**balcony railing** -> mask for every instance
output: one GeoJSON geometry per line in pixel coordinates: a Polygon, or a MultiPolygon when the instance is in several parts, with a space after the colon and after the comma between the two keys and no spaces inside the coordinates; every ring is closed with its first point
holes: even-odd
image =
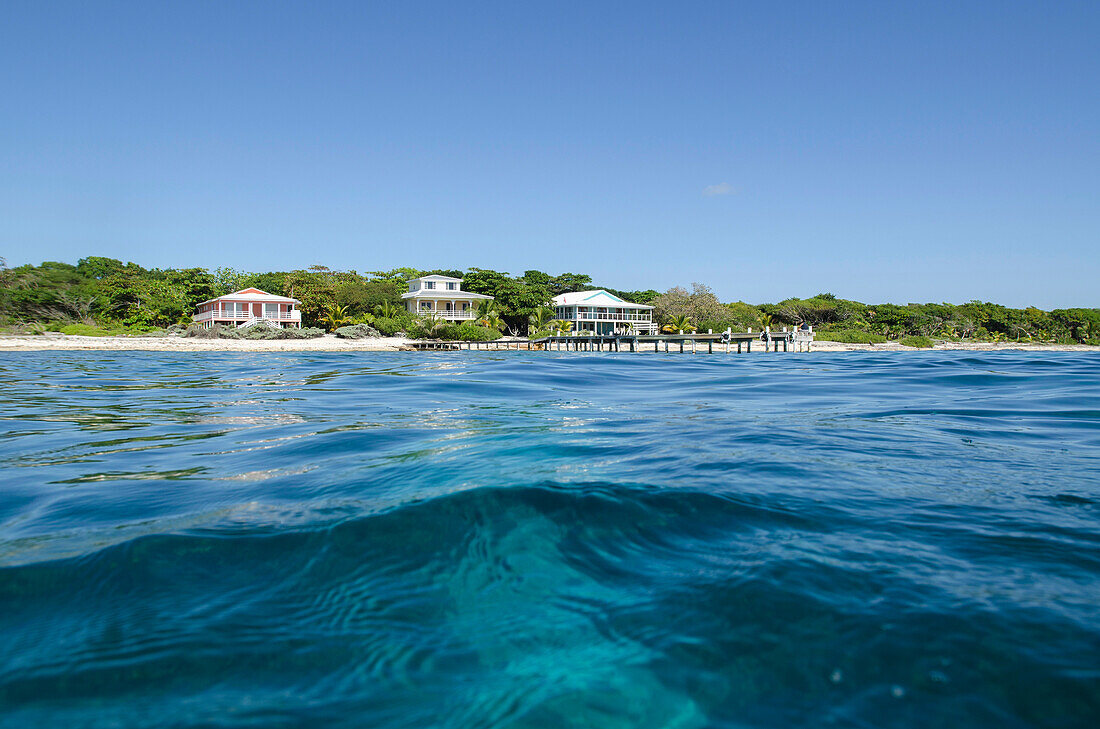
{"type": "MultiPolygon", "coordinates": [[[[253,314],[248,310],[218,309],[195,314],[192,318],[196,322],[214,319],[231,320],[245,320],[253,318],[253,314]]],[[[300,321],[301,313],[298,309],[287,312],[264,312],[260,318],[281,321],[300,321]]]]}
{"type": "Polygon", "coordinates": [[[444,319],[457,320],[473,320],[477,316],[476,311],[472,310],[461,311],[459,310],[434,309],[430,310],[420,309],[417,313],[422,316],[431,315],[444,319]]]}
{"type": "Polygon", "coordinates": [[[589,321],[651,321],[651,316],[648,312],[644,314],[626,313],[594,312],[580,312],[571,317],[566,317],[566,319],[589,321]]]}

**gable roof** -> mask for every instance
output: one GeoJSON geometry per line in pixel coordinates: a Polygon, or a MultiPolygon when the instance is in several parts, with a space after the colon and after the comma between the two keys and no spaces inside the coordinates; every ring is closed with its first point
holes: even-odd
{"type": "Polygon", "coordinates": [[[460,282],[464,279],[435,274],[409,279],[407,282],[428,280],[460,282]]]}
{"type": "Polygon", "coordinates": [[[270,294],[259,289],[250,287],[232,293],[217,297],[202,302],[198,305],[201,305],[225,299],[240,300],[267,303],[300,303],[298,299],[270,294]]]}
{"type": "Polygon", "coordinates": [[[612,294],[604,289],[565,293],[554,297],[552,302],[557,306],[611,306],[621,308],[650,310],[652,306],[630,302],[612,294]]]}

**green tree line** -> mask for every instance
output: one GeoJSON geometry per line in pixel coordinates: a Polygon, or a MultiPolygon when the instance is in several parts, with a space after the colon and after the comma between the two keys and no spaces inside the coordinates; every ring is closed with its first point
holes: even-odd
{"type": "Polygon", "coordinates": [[[8,268],[0,258],[0,325],[9,330],[34,326],[51,329],[77,324],[145,333],[189,322],[200,302],[250,286],[300,299],[304,326],[334,327],[364,322],[387,334],[415,329],[423,334],[442,325],[422,322],[406,312],[401,297],[408,279],[433,273],[463,278],[463,290],[494,296],[495,304],[482,312],[482,326],[519,335],[545,327],[553,295],[601,287],[629,301],[654,305],[655,319],[666,328],[721,331],[811,325],[824,336],[898,339],[905,337],[1100,344],[1100,308],[1080,308],[1046,311],[1032,307],[1017,309],[986,302],[949,303],[867,304],[826,294],[762,304],[724,303],[702,283],[666,290],[621,290],[595,283],[590,275],[573,273],[550,274],[532,269],[517,275],[488,269],[446,270],[395,269],[360,273],[317,266],[292,271],[248,272],[226,268],[148,269],[134,263],[94,255],[74,263],[52,262],[8,268]]]}

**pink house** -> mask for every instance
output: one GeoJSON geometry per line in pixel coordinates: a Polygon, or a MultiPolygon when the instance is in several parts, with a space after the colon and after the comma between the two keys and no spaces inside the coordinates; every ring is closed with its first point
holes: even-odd
{"type": "Polygon", "coordinates": [[[216,324],[228,326],[245,327],[260,324],[276,327],[301,327],[301,312],[296,307],[301,301],[287,297],[273,295],[255,288],[248,288],[203,302],[199,305],[192,321],[205,328],[210,328],[216,324]]]}

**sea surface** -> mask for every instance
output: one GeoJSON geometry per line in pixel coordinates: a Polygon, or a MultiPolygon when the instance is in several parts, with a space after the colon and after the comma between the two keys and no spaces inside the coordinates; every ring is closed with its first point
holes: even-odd
{"type": "Polygon", "coordinates": [[[1100,727],[1100,353],[927,352],[718,355],[506,353],[37,353],[0,354],[0,727],[737,727],[1100,727]]]}

